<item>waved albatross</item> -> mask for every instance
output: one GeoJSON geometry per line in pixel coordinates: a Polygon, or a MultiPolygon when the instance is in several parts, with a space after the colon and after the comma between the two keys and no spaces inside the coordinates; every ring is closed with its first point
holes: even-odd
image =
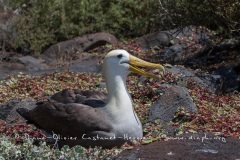
{"type": "Polygon", "coordinates": [[[20,108],[16,111],[31,123],[35,124],[38,127],[55,136],[61,145],[70,145],[68,146],[80,145],[87,147],[101,146],[104,148],[110,148],[116,146],[121,146],[123,143],[133,139],[141,139],[143,136],[142,125],[133,108],[132,100],[126,88],[126,80],[128,73],[133,72],[153,78],[160,78],[156,76],[140,69],[138,66],[152,68],[157,68],[164,71],[164,67],[159,64],[149,63],[131,55],[126,50],[112,50],[105,57],[103,65],[103,69],[107,87],[108,95],[95,91],[86,91],[66,89],[52,96],[48,101],[38,102],[36,107],[31,110],[24,108],[20,108]]]}

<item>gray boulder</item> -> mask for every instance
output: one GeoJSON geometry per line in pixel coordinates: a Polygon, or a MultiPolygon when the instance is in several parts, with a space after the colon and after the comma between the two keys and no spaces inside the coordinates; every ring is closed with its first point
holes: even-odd
{"type": "Polygon", "coordinates": [[[143,36],[137,39],[137,44],[141,47],[145,49],[149,49],[155,47],[159,47],[168,46],[170,43],[170,38],[168,34],[169,33],[167,33],[163,31],[162,32],[149,34],[143,36]]]}
{"type": "Polygon", "coordinates": [[[210,133],[199,133],[195,134],[186,134],[178,136],[171,137],[166,141],[160,141],[152,143],[148,145],[141,145],[131,150],[126,150],[116,157],[115,160],[141,159],[142,160],[156,159],[161,160],[195,160],[193,159],[200,160],[238,160],[240,156],[239,147],[240,149],[240,140],[237,138],[227,137],[229,138],[218,137],[210,133]]]}
{"type": "Polygon", "coordinates": [[[186,52],[184,52],[187,48],[188,46],[184,44],[175,44],[170,47],[166,48],[164,52],[161,54],[159,54],[158,59],[159,57],[162,61],[174,64],[174,63],[183,61],[185,58],[189,56],[189,55],[186,54],[186,52]]]}
{"type": "Polygon", "coordinates": [[[196,70],[192,70],[187,68],[178,66],[177,65],[170,68],[166,68],[166,71],[176,75],[181,75],[181,79],[182,80],[177,83],[178,86],[187,87],[188,89],[187,82],[188,81],[193,81],[197,83],[197,85],[208,90],[210,92],[214,94],[220,95],[233,92],[236,91],[240,91],[240,83],[239,66],[235,67],[226,67],[216,70],[210,74],[211,73],[205,72],[200,72],[196,70]]]}
{"type": "Polygon", "coordinates": [[[16,123],[21,122],[21,123],[27,121],[24,118],[19,115],[16,111],[16,109],[21,108],[33,109],[35,106],[36,101],[34,99],[28,98],[30,99],[24,99],[20,101],[18,100],[13,100],[9,101],[6,105],[0,106],[0,119],[4,120],[8,123],[6,124],[12,124],[16,123]]]}
{"type": "Polygon", "coordinates": [[[0,119],[2,120],[6,120],[7,118],[10,114],[12,110],[20,101],[16,100],[12,100],[10,101],[6,104],[2,106],[0,106],[0,119]]]}
{"type": "Polygon", "coordinates": [[[113,35],[108,33],[103,32],[99,32],[99,33],[85,35],[81,37],[77,37],[73,39],[61,42],[58,43],[51,46],[45,51],[43,52],[42,56],[45,61],[48,65],[52,65],[57,63],[55,62],[58,60],[70,59],[70,60],[75,58],[77,52],[85,52],[95,48],[106,44],[107,43],[114,44],[118,42],[117,38],[113,35]]]}
{"type": "Polygon", "coordinates": [[[44,61],[45,60],[35,58],[31,56],[21,56],[23,57],[19,57],[19,59],[20,63],[24,64],[29,71],[32,71],[39,70],[47,68],[47,65],[43,63],[44,61]]]}
{"type": "Polygon", "coordinates": [[[236,67],[225,67],[217,70],[216,69],[215,74],[221,75],[219,76],[223,77],[222,92],[223,93],[230,93],[236,91],[240,91],[240,75],[239,73],[240,65],[236,67]]]}
{"type": "Polygon", "coordinates": [[[197,112],[197,108],[193,102],[192,99],[189,94],[188,89],[183,87],[177,86],[173,86],[165,91],[165,92],[151,107],[149,113],[148,122],[153,122],[157,119],[160,119],[161,124],[165,124],[173,120],[176,113],[180,108],[185,108],[190,111],[193,112],[197,112]]]}
{"type": "Polygon", "coordinates": [[[145,49],[148,49],[156,47],[162,48],[161,47],[169,46],[170,44],[174,44],[178,43],[179,40],[180,42],[182,38],[187,37],[191,37],[194,35],[196,44],[200,44],[208,40],[209,38],[205,31],[206,29],[194,26],[186,26],[188,27],[173,29],[174,30],[162,31],[155,33],[145,35],[137,39],[137,44],[141,47],[145,49]],[[176,43],[172,43],[175,42],[177,42],[176,43]]]}

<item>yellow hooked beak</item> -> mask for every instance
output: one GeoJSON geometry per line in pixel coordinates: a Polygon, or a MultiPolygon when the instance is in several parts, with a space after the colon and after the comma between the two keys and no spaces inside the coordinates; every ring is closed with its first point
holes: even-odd
{"type": "Polygon", "coordinates": [[[162,65],[153,63],[147,62],[138,58],[134,56],[130,55],[130,59],[129,62],[130,68],[128,69],[132,72],[138,73],[138,74],[149,77],[157,79],[161,78],[155,75],[144,71],[137,67],[137,66],[142,67],[150,68],[154,68],[162,70],[164,73],[165,71],[165,70],[163,66],[162,65]]]}

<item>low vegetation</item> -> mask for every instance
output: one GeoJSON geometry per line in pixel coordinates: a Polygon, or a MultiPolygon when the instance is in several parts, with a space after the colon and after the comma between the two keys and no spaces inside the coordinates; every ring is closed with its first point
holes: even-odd
{"type": "MultiPolygon", "coordinates": [[[[0,125],[0,132],[2,140],[0,144],[0,151],[3,153],[2,158],[9,159],[23,158],[29,157],[33,158],[37,156],[43,159],[66,159],[77,158],[104,159],[110,159],[116,156],[122,151],[126,149],[132,149],[135,145],[144,144],[148,144],[160,140],[167,140],[167,136],[158,120],[153,123],[145,123],[150,106],[162,95],[157,90],[165,88],[163,83],[174,84],[183,83],[181,75],[177,75],[166,72],[159,81],[148,79],[139,82],[139,78],[135,75],[130,75],[127,80],[128,89],[133,99],[135,110],[139,116],[144,125],[144,139],[140,142],[133,142],[132,145],[125,145],[120,148],[115,148],[108,150],[97,148],[86,149],[80,146],[77,146],[71,149],[66,146],[59,150],[56,146],[49,147],[44,140],[44,134],[39,130],[33,126],[28,125],[14,126],[7,126],[4,121],[0,125]],[[27,132],[30,138],[24,138],[27,132]],[[36,146],[36,137],[40,139],[36,146]]],[[[186,110],[180,110],[176,115],[177,120],[169,124],[176,128],[177,134],[188,133],[195,133],[201,131],[210,131],[221,137],[228,137],[230,136],[240,138],[240,94],[236,92],[226,95],[219,96],[212,93],[207,90],[193,81],[186,81],[191,96],[199,111],[198,113],[191,113],[186,110]]],[[[15,76],[11,76],[0,82],[0,105],[5,104],[12,99],[16,99],[20,100],[28,98],[33,98],[36,100],[44,100],[49,96],[65,88],[93,89],[106,92],[105,88],[101,88],[99,84],[104,83],[103,75],[86,73],[75,73],[70,71],[66,71],[62,73],[51,73],[40,76],[31,76],[23,74],[19,74],[15,76]]],[[[151,51],[144,51],[130,44],[120,47],[131,51],[135,56],[138,52],[138,57],[147,57],[152,54],[151,51]]],[[[106,49],[112,49],[120,46],[107,46],[106,49]]],[[[154,74],[160,74],[158,70],[154,70],[154,74]]]]}

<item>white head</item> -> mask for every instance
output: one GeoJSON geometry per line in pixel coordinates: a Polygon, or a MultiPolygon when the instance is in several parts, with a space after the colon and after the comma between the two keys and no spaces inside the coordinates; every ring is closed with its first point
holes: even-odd
{"type": "Polygon", "coordinates": [[[105,76],[109,76],[109,74],[124,76],[125,78],[130,71],[133,72],[149,77],[158,79],[160,77],[156,77],[158,76],[146,72],[137,67],[138,66],[142,67],[155,68],[162,69],[160,70],[165,71],[163,66],[159,64],[156,64],[144,61],[138,58],[131,55],[125,50],[119,50],[121,49],[117,50],[113,50],[108,53],[105,57],[103,66],[104,68],[104,72],[105,76]]]}
{"type": "Polygon", "coordinates": [[[111,50],[105,57],[103,67],[104,67],[104,71],[105,77],[107,73],[109,77],[109,73],[111,74],[123,76],[126,76],[129,72],[130,65],[129,64],[130,59],[130,55],[127,51],[123,50],[111,50]]]}

